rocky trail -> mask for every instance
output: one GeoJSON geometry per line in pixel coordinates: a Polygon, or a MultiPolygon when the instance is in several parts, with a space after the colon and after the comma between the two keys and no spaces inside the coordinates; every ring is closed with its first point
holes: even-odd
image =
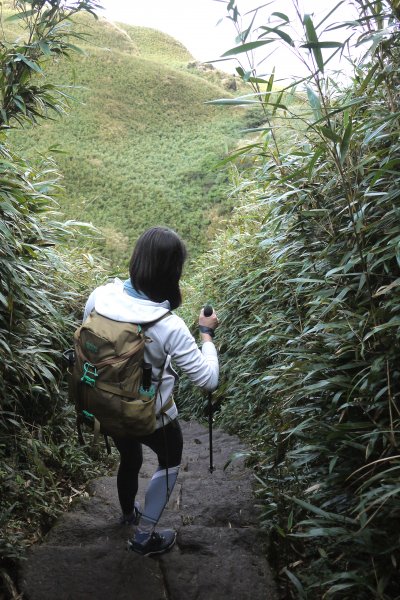
{"type": "MultiPolygon", "coordinates": [[[[184,454],[179,479],[158,527],[175,527],[178,531],[177,542],[171,551],[157,557],[142,557],[126,549],[126,540],[132,535],[132,528],[118,524],[119,510],[115,477],[104,477],[93,481],[89,498],[78,503],[72,510],[61,517],[41,545],[32,548],[21,570],[20,585],[26,600],[248,600],[277,600],[277,595],[272,575],[263,553],[252,492],[252,472],[245,468],[243,459],[233,461],[224,471],[225,466],[232,454],[242,449],[239,440],[218,430],[214,432],[214,472],[209,474],[208,431],[196,422],[182,422],[184,441],[184,454]]],[[[139,499],[142,503],[147,482],[156,468],[156,461],[152,452],[145,449],[144,462],[140,478],[139,499]]]]}

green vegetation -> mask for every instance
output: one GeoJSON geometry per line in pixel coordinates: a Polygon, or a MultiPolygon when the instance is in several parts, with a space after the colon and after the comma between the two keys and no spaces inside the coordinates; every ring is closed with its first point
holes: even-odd
{"type": "MultiPolygon", "coordinates": [[[[196,264],[196,273],[186,285],[189,315],[207,295],[219,309],[222,323],[217,333],[223,366],[218,423],[250,441],[249,457],[255,470],[262,513],[261,524],[270,537],[269,557],[279,574],[283,598],[347,598],[388,600],[400,597],[400,474],[399,431],[400,347],[399,160],[400,109],[398,92],[400,50],[398,1],[356,0],[357,18],[333,26],[335,8],[329,20],[316,24],[310,15],[301,15],[295,24],[279,11],[263,19],[265,26],[252,40],[248,24],[243,25],[242,44],[234,52],[242,59],[256,42],[284,43],[309,67],[309,74],[297,87],[308,105],[293,112],[272,94],[273,74],[261,83],[253,65],[238,71],[251,87],[249,98],[262,104],[267,124],[257,143],[244,148],[239,171],[234,171],[234,196],[238,207],[230,227],[215,240],[212,250],[196,264]],[[344,86],[329,72],[328,61],[333,52],[347,52],[347,45],[335,38],[337,30],[353,40],[348,59],[353,62],[353,78],[344,86]],[[273,116],[285,119],[287,133],[285,139],[276,132],[273,116]],[[304,32],[301,40],[291,38],[295,30],[304,32]],[[361,60],[351,59],[360,52],[361,60]]],[[[187,392],[180,408],[199,415],[201,403],[187,392]]],[[[232,21],[240,22],[233,0],[227,6],[232,21]]]]}
{"type": "MultiPolygon", "coordinates": [[[[217,335],[223,361],[218,423],[250,442],[249,456],[257,478],[262,527],[269,535],[269,557],[279,575],[283,598],[346,598],[391,600],[400,596],[399,456],[400,312],[399,147],[400,112],[398,92],[400,51],[398,0],[355,0],[357,17],[334,28],[335,8],[329,20],[316,23],[310,15],[300,15],[296,26],[280,11],[265,19],[264,29],[253,32],[251,21],[241,29],[234,0],[227,2],[229,16],[239,29],[241,44],[230,53],[241,59],[263,41],[268,52],[274,42],[287,44],[309,69],[309,76],[279,92],[274,89],[274,73],[260,77],[254,64],[239,66],[238,74],[251,95],[204,103],[224,95],[214,73],[196,72],[185,49],[167,36],[149,30],[98,23],[92,26],[92,37],[79,41],[87,53],[68,65],[54,60],[72,52],[68,14],[92,9],[95,3],[53,1],[51,7],[43,2],[16,2],[29,36],[0,46],[0,381],[2,418],[0,422],[1,572],[4,590],[17,596],[7,572],[29,543],[37,539],[101,465],[73,443],[71,407],[64,401],[62,355],[84,296],[103,272],[85,249],[90,243],[76,223],[61,223],[54,198],[60,198],[65,216],[92,221],[103,229],[116,271],[137,232],[156,222],[174,226],[191,242],[193,256],[204,248],[209,217],[237,205],[229,226],[214,241],[212,250],[198,258],[185,287],[187,321],[206,298],[219,308],[222,323],[217,335]],[[353,61],[353,79],[342,86],[328,70],[330,54],[347,51],[348,45],[335,39],[335,31],[344,31],[362,53],[360,61],[353,61]],[[226,170],[217,173],[212,167],[243,123],[253,130],[244,149],[233,148],[228,165],[232,179],[228,189],[226,170]],[[78,97],[75,113],[51,122],[47,117],[64,111],[67,91],[78,97]],[[53,162],[36,157],[39,150],[46,157],[50,147],[60,161],[66,191],[62,190],[53,162]],[[10,140],[34,160],[30,163],[11,150],[10,140]],[[59,73],[64,86],[59,94],[53,82],[59,73]],[[45,79],[42,69],[47,62],[52,77],[45,79]],[[303,30],[303,40],[292,39],[295,30],[303,30]],[[73,81],[84,87],[74,92],[68,87],[73,81]]],[[[201,416],[203,405],[182,381],[179,398],[181,411],[201,416]]],[[[7,21],[8,41],[19,22],[7,21]]]]}
{"type": "Polygon", "coordinates": [[[13,133],[12,139],[23,154],[31,158],[40,153],[46,156],[51,153],[55,156],[64,180],[65,192],[60,200],[63,212],[68,218],[92,222],[105,236],[104,256],[113,259],[114,270],[126,272],[126,262],[135,238],[147,227],[160,223],[175,228],[189,243],[192,257],[207,248],[207,229],[211,221],[230,212],[232,206],[225,201],[226,173],[215,170],[215,164],[237,140],[239,130],[246,125],[248,118],[241,109],[232,114],[204,103],[227,92],[221,85],[204,79],[200,70],[186,67],[192,58],[184,47],[166,34],[149,29],[111,24],[103,20],[90,24],[80,16],[80,22],[89,33],[80,43],[85,53],[50,69],[50,82],[56,78],[77,101],[70,114],[37,128],[27,127],[13,133]],[[67,88],[72,85],[79,86],[73,90],[67,88]]]}
{"type": "Polygon", "coordinates": [[[85,480],[106,468],[75,444],[73,408],[67,404],[62,384],[63,370],[61,354],[69,341],[74,322],[74,312],[82,303],[82,293],[102,271],[94,259],[76,248],[88,243],[83,229],[59,220],[56,199],[59,192],[59,177],[53,163],[49,159],[34,167],[11,151],[7,135],[10,126],[46,118],[46,110],[57,110],[58,100],[57,89],[48,85],[38,86],[34,74],[40,72],[49,58],[72,52],[69,18],[79,11],[92,11],[95,4],[89,0],[77,2],[53,2],[50,8],[43,2],[16,2],[17,18],[24,18],[29,33],[24,43],[18,40],[0,46],[0,415],[0,596],[16,598],[18,594],[14,586],[12,577],[14,564],[29,544],[39,539],[61,511],[67,508],[73,497],[82,493],[85,480]]]}

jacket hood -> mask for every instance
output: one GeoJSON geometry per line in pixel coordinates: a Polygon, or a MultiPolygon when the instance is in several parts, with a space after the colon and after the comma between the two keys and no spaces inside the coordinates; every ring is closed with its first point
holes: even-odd
{"type": "Polygon", "coordinates": [[[115,278],[114,282],[104,285],[97,289],[94,307],[97,313],[116,321],[130,322],[137,324],[145,324],[150,323],[160,318],[167,313],[170,309],[168,300],[161,303],[154,302],[146,299],[134,298],[126,293],[123,288],[123,282],[115,278]]]}

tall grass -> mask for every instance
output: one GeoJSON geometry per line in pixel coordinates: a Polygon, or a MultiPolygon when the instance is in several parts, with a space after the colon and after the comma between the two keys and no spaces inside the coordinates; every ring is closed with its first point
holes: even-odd
{"type": "MultiPolygon", "coordinates": [[[[400,237],[399,218],[399,37],[395,4],[383,1],[356,0],[357,16],[347,23],[331,24],[335,17],[319,22],[297,10],[298,24],[292,30],[302,31],[302,39],[294,39],[289,17],[278,11],[263,21],[265,28],[256,32],[257,39],[242,39],[242,45],[273,39],[289,45],[309,67],[309,74],[302,83],[309,106],[293,115],[281,101],[271,102],[268,87],[272,79],[245,75],[252,86],[255,78],[262,89],[253,89],[251,98],[262,103],[268,120],[257,146],[248,147],[245,172],[234,175],[237,212],[231,228],[218,239],[213,250],[198,265],[198,274],[187,285],[195,303],[203,285],[220,310],[222,324],[218,331],[223,367],[219,421],[230,430],[243,434],[252,444],[250,455],[256,474],[263,526],[270,535],[270,558],[279,574],[283,597],[316,598],[379,598],[387,600],[400,597],[399,496],[400,492],[399,327],[400,237]],[[336,30],[344,30],[354,43],[348,60],[353,61],[353,78],[345,85],[339,85],[326,66],[331,52],[346,52],[347,44],[335,40],[336,30]],[[292,129],[291,143],[283,143],[273,135],[273,111],[292,129]],[[329,32],[329,42],[321,41],[324,30],[329,32]]],[[[230,17],[239,22],[234,1],[227,4],[230,17]]],[[[249,47],[238,47],[231,53],[243,56],[249,47]]],[[[184,408],[193,406],[193,398],[186,397],[184,408]]]]}
{"type": "Polygon", "coordinates": [[[14,152],[7,137],[10,128],[24,123],[48,118],[48,111],[59,112],[62,96],[56,86],[38,85],[35,75],[42,71],[49,59],[73,51],[69,19],[79,11],[92,12],[96,4],[90,0],[65,2],[53,2],[51,7],[46,3],[15,2],[14,20],[24,22],[27,33],[26,41],[17,40],[0,46],[0,504],[0,596],[18,598],[13,578],[16,563],[29,545],[40,538],[59,513],[68,506],[74,496],[81,494],[86,480],[105,467],[92,461],[89,455],[74,443],[74,419],[62,385],[63,373],[62,352],[69,343],[70,334],[75,322],[75,314],[89,279],[102,272],[95,260],[76,246],[86,241],[83,225],[61,221],[56,198],[60,192],[60,178],[53,161],[44,159],[34,166],[14,152]]]}

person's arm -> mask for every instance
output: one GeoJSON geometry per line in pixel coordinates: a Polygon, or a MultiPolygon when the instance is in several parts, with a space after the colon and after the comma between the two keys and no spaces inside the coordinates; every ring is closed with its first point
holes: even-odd
{"type": "Polygon", "coordinates": [[[86,303],[83,316],[83,322],[85,321],[94,308],[95,304],[95,300],[96,294],[97,289],[95,289],[90,295],[86,303]]]}
{"type": "MultiPolygon", "coordinates": [[[[158,326],[163,329],[162,337],[164,338],[164,349],[171,357],[173,361],[189,378],[196,385],[207,390],[213,390],[218,386],[219,367],[217,353],[211,334],[200,334],[203,342],[201,350],[182,319],[174,315],[172,319],[166,319],[159,322],[158,326]]],[[[217,327],[217,320],[216,315],[212,319],[211,324],[217,327]]],[[[204,319],[209,319],[212,317],[204,317],[204,319]]]]}

